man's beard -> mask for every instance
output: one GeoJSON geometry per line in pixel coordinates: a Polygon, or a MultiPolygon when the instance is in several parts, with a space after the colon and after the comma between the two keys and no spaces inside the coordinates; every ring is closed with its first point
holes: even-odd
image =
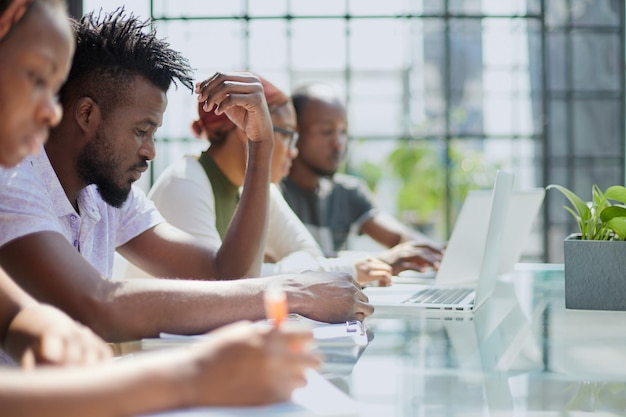
{"type": "Polygon", "coordinates": [[[129,182],[124,186],[120,186],[115,182],[116,176],[115,169],[121,165],[111,156],[113,152],[110,147],[108,140],[104,137],[99,129],[94,139],[87,143],[87,145],[82,149],[77,162],[78,173],[87,184],[95,184],[100,195],[106,203],[116,208],[120,208],[127,199],[131,190],[131,183],[129,182]]]}
{"type": "Polygon", "coordinates": [[[122,188],[109,181],[102,181],[98,183],[95,183],[97,187],[97,191],[105,202],[113,207],[117,208],[121,208],[123,204],[128,198],[129,195],[132,188],[131,184],[129,182],[128,187],[122,188]]]}

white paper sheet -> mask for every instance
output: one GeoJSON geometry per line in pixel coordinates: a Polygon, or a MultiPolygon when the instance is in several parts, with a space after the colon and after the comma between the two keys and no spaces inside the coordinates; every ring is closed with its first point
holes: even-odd
{"type": "Polygon", "coordinates": [[[268,406],[250,407],[205,407],[146,415],[143,417],[233,417],[244,416],[248,417],[265,416],[311,416],[342,417],[359,416],[357,403],[314,370],[310,370],[306,372],[307,385],[294,391],[291,401],[268,406]]]}

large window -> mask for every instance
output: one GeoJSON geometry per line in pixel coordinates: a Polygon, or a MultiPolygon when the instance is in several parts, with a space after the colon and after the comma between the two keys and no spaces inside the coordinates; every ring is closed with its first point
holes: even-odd
{"type": "MultiPolygon", "coordinates": [[[[374,190],[382,208],[440,239],[447,239],[465,192],[472,187],[490,187],[497,167],[514,170],[518,187],[544,186],[550,183],[563,184],[585,197],[595,182],[602,187],[624,183],[624,2],[620,0],[397,0],[282,0],[196,1],[136,0],[124,4],[141,16],[152,17],[160,34],[189,58],[199,80],[217,71],[249,69],[267,78],[287,91],[307,82],[322,81],[332,85],[345,96],[348,105],[350,142],[344,170],[365,178],[374,190]]],[[[145,187],[180,153],[197,151],[208,145],[192,138],[189,126],[195,115],[195,101],[188,90],[171,91],[164,125],[159,132],[158,154],[145,187]]],[[[548,195],[525,255],[529,259],[562,261],[562,239],[575,228],[561,207],[565,203],[560,195],[548,195]]],[[[98,1],[84,1],[84,11],[101,7],[98,1]]],[[[113,2],[106,2],[107,11],[116,7],[113,2]]]]}

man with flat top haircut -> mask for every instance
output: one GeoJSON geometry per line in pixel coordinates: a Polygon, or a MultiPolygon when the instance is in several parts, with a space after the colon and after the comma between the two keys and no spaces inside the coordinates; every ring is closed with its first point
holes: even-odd
{"type": "Polygon", "coordinates": [[[215,107],[247,133],[249,152],[244,192],[227,236],[219,250],[207,246],[165,222],[140,189],[132,185],[155,157],[154,136],[167,105],[166,93],[173,81],[191,88],[190,68],[186,60],[148,29],[148,24],[119,11],[98,18],[91,13],[75,24],[76,50],[71,70],[60,96],[64,114],[59,126],[52,130],[48,142],[37,156],[31,157],[19,166],[9,186],[0,190],[0,262],[15,280],[38,299],[55,304],[111,342],[157,336],[159,332],[200,333],[240,319],[258,320],[264,317],[262,294],[269,284],[279,283],[286,293],[290,311],[321,321],[334,322],[364,318],[374,310],[356,282],[347,274],[311,273],[217,282],[207,280],[255,276],[262,257],[261,244],[265,236],[270,163],[273,139],[272,124],[259,79],[247,73],[217,74],[196,85],[195,91],[208,112],[215,107]],[[177,279],[111,279],[114,250],[154,276],[177,279]]]}
{"type": "Polygon", "coordinates": [[[378,254],[378,258],[391,265],[394,276],[406,269],[422,270],[427,267],[437,267],[441,258],[441,251],[438,245],[418,232],[410,229],[376,208],[370,193],[363,181],[355,177],[336,172],[344,158],[348,142],[348,124],[345,104],[330,86],[317,83],[299,87],[292,92],[292,99],[296,111],[299,136],[298,155],[293,161],[289,174],[281,183],[281,189],[288,204],[308,228],[326,253],[331,256],[346,248],[349,234],[352,230],[368,235],[378,243],[389,249],[378,254]]]}

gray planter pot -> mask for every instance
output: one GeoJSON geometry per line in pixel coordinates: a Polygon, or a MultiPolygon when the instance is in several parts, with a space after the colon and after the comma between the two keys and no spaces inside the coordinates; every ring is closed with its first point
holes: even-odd
{"type": "Polygon", "coordinates": [[[581,240],[578,235],[570,235],[564,242],[565,306],[570,309],[607,310],[626,311],[626,241],[601,241],[581,240]]]}

